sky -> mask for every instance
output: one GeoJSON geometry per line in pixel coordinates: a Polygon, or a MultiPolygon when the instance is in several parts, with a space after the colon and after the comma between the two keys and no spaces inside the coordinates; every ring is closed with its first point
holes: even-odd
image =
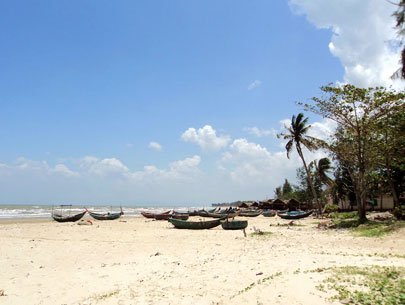
{"type": "MultiPolygon", "coordinates": [[[[301,162],[295,153],[287,160],[283,142],[276,137],[293,115],[303,111],[295,104],[320,94],[320,85],[348,82],[361,87],[384,85],[403,90],[405,83],[389,79],[399,66],[399,52],[392,14],[396,7],[384,0],[324,0],[186,1],[182,0],[162,1],[31,1],[8,0],[0,2],[0,204],[82,204],[191,205],[242,200],[260,200],[274,197],[274,189],[288,179],[294,183],[301,162]]],[[[312,126],[311,135],[325,138],[333,129],[333,123],[306,112],[312,126]]],[[[309,161],[324,156],[324,152],[305,153],[309,161]]]]}

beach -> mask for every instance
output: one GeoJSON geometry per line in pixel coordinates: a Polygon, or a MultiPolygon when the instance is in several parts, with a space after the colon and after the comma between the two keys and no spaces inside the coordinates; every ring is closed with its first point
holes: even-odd
{"type": "Polygon", "coordinates": [[[139,217],[124,217],[118,220],[110,221],[92,221],[94,225],[79,225],[75,223],[59,223],[49,220],[16,220],[0,222],[1,245],[0,250],[0,289],[4,295],[0,297],[0,304],[67,304],[205,304],[209,305],[218,304],[341,304],[329,299],[333,292],[320,290],[316,288],[327,277],[329,268],[344,266],[395,266],[400,267],[405,265],[405,233],[403,229],[382,238],[357,237],[345,230],[322,230],[317,227],[317,220],[312,217],[295,221],[293,226],[289,226],[289,221],[274,217],[270,218],[264,217],[246,218],[249,222],[246,238],[242,231],[225,231],[220,226],[209,230],[178,230],[166,221],[157,221],[139,217]],[[252,234],[255,230],[268,233],[262,235],[252,234]]]}

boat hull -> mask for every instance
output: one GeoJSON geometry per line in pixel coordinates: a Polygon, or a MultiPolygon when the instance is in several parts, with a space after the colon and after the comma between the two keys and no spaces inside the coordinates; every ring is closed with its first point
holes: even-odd
{"type": "Polygon", "coordinates": [[[314,212],[312,211],[307,211],[309,212],[295,213],[288,212],[284,213],[277,213],[278,216],[283,219],[293,220],[296,219],[301,219],[309,216],[314,212]]]}
{"type": "Polygon", "coordinates": [[[223,221],[221,224],[222,228],[225,230],[240,230],[245,229],[248,225],[248,221],[239,220],[236,220],[232,221],[223,221]]]}
{"type": "Polygon", "coordinates": [[[97,220],[114,220],[120,218],[123,213],[120,212],[116,213],[99,213],[89,212],[90,216],[97,220]]]}
{"type": "Polygon", "coordinates": [[[52,217],[55,221],[60,222],[74,222],[79,220],[85,215],[87,211],[85,211],[83,212],[75,215],[69,216],[65,216],[55,213],[52,214],[52,217]]]}
{"type": "Polygon", "coordinates": [[[276,212],[272,210],[264,210],[262,213],[263,216],[266,217],[274,217],[276,214],[276,212]]]}
{"type": "Polygon", "coordinates": [[[221,219],[217,219],[208,221],[188,221],[171,218],[168,221],[173,224],[175,228],[182,229],[200,230],[205,229],[210,229],[219,226],[221,223],[221,219]]]}
{"type": "Polygon", "coordinates": [[[239,214],[239,216],[246,217],[256,217],[262,214],[263,211],[262,210],[258,210],[256,211],[241,211],[239,214]]]}

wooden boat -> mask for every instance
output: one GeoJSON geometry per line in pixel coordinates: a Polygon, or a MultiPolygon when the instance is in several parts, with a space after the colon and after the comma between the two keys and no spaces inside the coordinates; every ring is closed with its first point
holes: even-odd
{"type": "Polygon", "coordinates": [[[241,213],[240,211],[239,216],[248,217],[256,217],[262,214],[263,210],[241,210],[241,213]]]}
{"type": "Polygon", "coordinates": [[[303,211],[293,211],[281,213],[279,211],[277,214],[278,216],[284,219],[299,219],[304,218],[310,216],[313,212],[313,210],[307,212],[303,211]]]}
{"type": "Polygon", "coordinates": [[[171,217],[175,219],[188,220],[189,216],[189,214],[187,213],[173,212],[175,213],[171,214],[171,217]]]}
{"type": "Polygon", "coordinates": [[[156,215],[164,214],[168,214],[172,211],[171,210],[167,210],[169,211],[166,211],[162,213],[157,213],[142,211],[141,214],[142,215],[147,218],[152,218],[154,219],[156,215]]]}
{"type": "Polygon", "coordinates": [[[221,218],[233,218],[239,215],[241,211],[240,210],[236,210],[232,209],[230,210],[229,210],[221,212],[215,212],[203,211],[199,211],[199,213],[198,215],[202,217],[221,218]]]}
{"type": "Polygon", "coordinates": [[[240,230],[245,229],[248,225],[248,221],[244,220],[236,220],[230,221],[226,220],[226,221],[221,222],[221,225],[224,230],[240,230]]]}
{"type": "Polygon", "coordinates": [[[265,217],[274,217],[276,215],[276,211],[272,210],[263,210],[262,215],[265,217]]]}
{"type": "Polygon", "coordinates": [[[163,213],[161,214],[155,214],[154,219],[157,220],[169,220],[167,219],[171,218],[172,214],[170,213],[163,213]]]}
{"type": "Polygon", "coordinates": [[[87,211],[86,210],[82,212],[74,215],[65,215],[57,213],[52,213],[52,217],[55,221],[60,222],[74,222],[79,220],[85,215],[87,211]]]}
{"type": "Polygon", "coordinates": [[[171,218],[168,221],[173,224],[175,228],[182,229],[190,229],[194,230],[209,229],[219,226],[221,223],[221,219],[217,219],[208,221],[189,221],[171,218]]]}
{"type": "Polygon", "coordinates": [[[122,210],[122,208],[120,212],[112,213],[99,213],[91,212],[87,210],[87,211],[90,215],[92,217],[97,220],[114,220],[119,218],[124,214],[122,210]]]}
{"type": "Polygon", "coordinates": [[[194,210],[192,211],[188,211],[189,216],[198,216],[199,211],[198,210],[194,210]]]}

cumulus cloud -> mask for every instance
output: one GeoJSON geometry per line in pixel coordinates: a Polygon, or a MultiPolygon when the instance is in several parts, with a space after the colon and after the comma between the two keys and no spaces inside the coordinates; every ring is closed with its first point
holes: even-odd
{"type": "Polygon", "coordinates": [[[317,27],[331,29],[333,33],[329,46],[330,53],[339,58],[345,70],[344,81],[362,87],[377,86],[382,85],[403,88],[404,83],[399,80],[393,81],[390,77],[399,67],[399,50],[393,48],[393,41],[398,38],[394,27],[395,23],[392,13],[397,8],[388,1],[340,0],[290,0],[289,4],[293,12],[305,15],[309,21],[317,27]]]}
{"type": "Polygon", "coordinates": [[[272,153],[262,146],[242,138],[238,139],[235,139],[230,146],[230,150],[224,153],[220,162],[220,168],[227,171],[232,180],[240,184],[255,184],[259,185],[264,184],[272,185],[283,177],[287,175],[288,168],[292,169],[298,165],[293,162],[286,162],[287,160],[285,154],[278,152],[272,153]]]}
{"type": "Polygon", "coordinates": [[[275,129],[261,129],[257,127],[245,127],[247,128],[242,129],[250,134],[255,135],[255,136],[260,138],[261,137],[274,136],[272,137],[276,136],[277,133],[275,129]]]}
{"type": "Polygon", "coordinates": [[[216,131],[213,127],[209,125],[205,125],[204,127],[197,129],[193,128],[189,128],[181,135],[181,139],[186,142],[194,143],[201,147],[202,149],[207,150],[218,150],[227,146],[230,141],[230,137],[226,135],[217,135],[216,131]]]}
{"type": "Polygon", "coordinates": [[[259,87],[260,85],[261,87],[262,82],[260,80],[256,80],[251,83],[249,85],[247,89],[250,91],[255,89],[259,87]]]}
{"type": "Polygon", "coordinates": [[[150,142],[148,147],[153,150],[157,151],[161,151],[162,150],[162,146],[158,143],[153,141],[151,142],[150,142]]]}
{"type": "Polygon", "coordinates": [[[101,159],[91,156],[86,156],[81,160],[80,165],[81,168],[86,170],[87,173],[97,175],[99,176],[118,175],[124,176],[129,173],[129,169],[118,159],[114,158],[109,158],[101,159]]]}
{"type": "MultiPolygon", "coordinates": [[[[228,152],[223,153],[219,166],[222,171],[227,173],[233,181],[244,187],[259,188],[266,186],[273,189],[282,182],[285,177],[294,182],[297,168],[303,165],[297,154],[293,153],[289,160],[284,150],[272,152],[259,144],[241,138],[233,141],[228,152]]],[[[318,159],[326,155],[322,152],[313,153],[305,152],[307,160],[311,160],[318,159]]]]}
{"type": "Polygon", "coordinates": [[[67,177],[78,177],[79,173],[72,170],[64,164],[59,163],[52,167],[45,161],[37,161],[28,159],[23,157],[19,157],[13,164],[0,164],[0,170],[1,174],[6,174],[4,173],[12,174],[17,172],[21,173],[28,172],[32,173],[36,173],[43,176],[57,175],[67,177]]]}
{"type": "Polygon", "coordinates": [[[326,141],[332,136],[337,127],[337,123],[335,121],[325,118],[320,121],[309,124],[311,125],[311,127],[308,132],[308,135],[326,141]]]}
{"type": "Polygon", "coordinates": [[[77,177],[81,175],[77,172],[73,171],[66,166],[67,165],[61,164],[56,164],[54,168],[50,169],[50,172],[57,174],[60,174],[67,177],[77,177]]]}

